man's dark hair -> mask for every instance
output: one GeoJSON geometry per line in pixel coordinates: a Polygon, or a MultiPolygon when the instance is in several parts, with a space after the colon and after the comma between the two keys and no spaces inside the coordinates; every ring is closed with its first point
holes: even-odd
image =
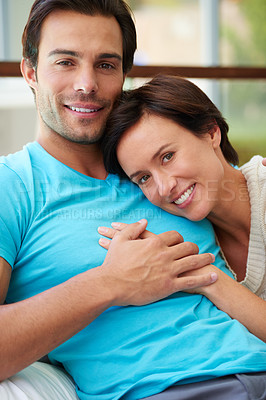
{"type": "Polygon", "coordinates": [[[39,43],[40,41],[41,28],[44,20],[49,14],[55,10],[65,10],[74,11],[83,14],[94,16],[94,15],[113,16],[117,21],[121,29],[123,38],[123,72],[126,73],[132,68],[134,55],[136,48],[136,32],[135,25],[132,18],[132,13],[128,5],[122,0],[36,0],[33,5],[30,12],[29,17],[22,36],[23,56],[31,67],[37,68],[39,43]]]}
{"type": "Polygon", "coordinates": [[[117,147],[121,138],[126,131],[138,122],[145,113],[160,116],[171,120],[188,130],[198,137],[207,133],[217,125],[220,129],[221,133],[221,140],[220,147],[225,158],[229,163],[238,164],[238,155],[230,143],[227,135],[229,128],[221,113],[205,93],[197,86],[190,81],[180,77],[162,75],[158,75],[149,82],[139,88],[123,92],[108,119],[105,134],[102,140],[102,145],[105,167],[108,172],[114,173],[124,176],[126,175],[119,164],[116,153],[117,147]]]}

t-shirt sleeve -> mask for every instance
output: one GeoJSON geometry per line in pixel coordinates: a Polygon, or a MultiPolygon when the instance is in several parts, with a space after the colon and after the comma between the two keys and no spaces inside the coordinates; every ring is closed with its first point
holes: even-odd
{"type": "Polygon", "coordinates": [[[18,253],[26,231],[30,215],[30,203],[28,193],[20,176],[14,171],[4,164],[0,164],[0,257],[4,258],[11,266],[13,268],[18,253]]]}

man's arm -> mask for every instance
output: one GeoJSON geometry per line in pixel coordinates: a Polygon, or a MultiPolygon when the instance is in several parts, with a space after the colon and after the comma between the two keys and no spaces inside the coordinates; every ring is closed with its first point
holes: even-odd
{"type": "MultiPolygon", "coordinates": [[[[1,356],[0,367],[0,381],[5,379],[37,360],[57,346],[61,344],[87,325],[109,306],[113,300],[108,297],[110,293],[104,290],[101,284],[102,281],[100,268],[96,268],[77,276],[66,282],[60,285],[28,299],[12,304],[5,304],[0,306],[0,352],[1,356]]],[[[0,264],[1,276],[7,275],[7,270],[11,268],[4,259],[0,258],[0,264]]],[[[0,289],[2,294],[7,291],[6,280],[1,282],[0,289]]]]}
{"type": "MultiPolygon", "coordinates": [[[[13,304],[5,304],[0,307],[0,352],[1,356],[0,367],[0,380],[7,378],[43,356],[84,328],[105,310],[111,306],[118,305],[140,305],[150,303],[165,297],[179,290],[194,288],[210,283],[213,279],[209,273],[199,277],[186,277],[178,278],[179,274],[191,268],[191,263],[196,269],[208,264],[212,261],[212,255],[208,254],[198,255],[197,246],[190,243],[183,243],[182,237],[175,232],[166,233],[163,239],[153,234],[145,240],[136,240],[146,227],[147,222],[143,221],[131,225],[118,234],[111,245],[103,264],[78,275],[59,285],[35,296],[13,304]]],[[[1,293],[6,293],[10,276],[10,267],[5,260],[0,259],[1,280],[1,293]]]]}
{"type": "Polygon", "coordinates": [[[11,270],[12,270],[10,266],[4,259],[0,257],[0,305],[3,305],[5,300],[9,285],[11,274],[11,270]]]}

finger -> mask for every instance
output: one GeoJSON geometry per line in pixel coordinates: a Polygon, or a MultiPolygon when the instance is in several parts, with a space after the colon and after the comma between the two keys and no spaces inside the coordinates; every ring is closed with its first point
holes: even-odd
{"type": "Polygon", "coordinates": [[[125,239],[128,240],[133,240],[138,239],[140,235],[144,232],[147,226],[147,220],[143,219],[139,221],[138,222],[127,225],[126,227],[116,234],[114,240],[119,240],[119,238],[125,239]]]}
{"type": "Polygon", "coordinates": [[[265,157],[262,161],[262,163],[265,167],[266,165],[266,159],[265,157]]]}
{"type": "Polygon", "coordinates": [[[213,272],[209,273],[197,276],[182,277],[176,278],[175,284],[176,288],[176,291],[185,290],[189,290],[199,288],[204,286],[208,286],[212,284],[217,281],[218,277],[217,273],[213,272]]]}
{"type": "Polygon", "coordinates": [[[175,245],[171,246],[171,248],[174,254],[174,258],[177,260],[182,258],[185,257],[195,255],[199,253],[199,249],[197,245],[194,243],[186,241],[186,242],[179,243],[175,245]]]}
{"type": "Polygon", "coordinates": [[[129,224],[118,222],[112,222],[111,225],[115,230],[120,231],[122,230],[129,225],[131,224],[129,224]]]}
{"type": "Polygon", "coordinates": [[[164,242],[167,246],[173,246],[181,243],[185,241],[184,240],[181,234],[180,234],[176,231],[167,231],[169,232],[164,232],[158,235],[164,242]]]}
{"type": "MultiPolygon", "coordinates": [[[[116,232],[120,231],[133,224],[129,224],[118,222],[115,222],[111,223],[112,226],[116,232]]],[[[154,234],[146,230],[145,230],[139,235],[138,239],[144,239],[148,238],[152,236],[154,236],[154,234]]]]}
{"type": "Polygon", "coordinates": [[[100,226],[99,228],[98,226],[98,233],[104,236],[110,238],[108,239],[113,239],[113,238],[118,231],[112,228],[109,228],[100,226]]]}
{"type": "MultiPolygon", "coordinates": [[[[183,242],[184,240],[181,234],[180,234],[176,231],[167,231],[169,232],[165,232],[158,235],[164,242],[167,246],[172,246],[179,243],[183,242]]],[[[113,228],[120,231],[124,229],[128,224],[117,222],[115,222],[111,224],[113,228]]],[[[154,233],[151,232],[147,230],[145,230],[140,236],[141,239],[145,239],[154,236],[154,233]]],[[[104,234],[104,236],[106,236],[111,237],[108,235],[104,234]]]]}
{"type": "MultiPolygon", "coordinates": [[[[184,241],[184,240],[181,234],[180,234],[176,231],[168,231],[157,235],[159,237],[160,237],[167,246],[172,246],[180,243],[184,241]]],[[[141,239],[145,239],[154,236],[155,234],[147,230],[145,230],[140,236],[141,239]]]]}
{"type": "Polygon", "coordinates": [[[205,253],[203,254],[198,254],[185,257],[175,261],[176,270],[174,273],[178,275],[183,273],[189,271],[201,268],[212,263],[214,260],[214,258],[213,254],[209,253],[205,253]]]}
{"type": "Polygon", "coordinates": [[[98,243],[99,243],[101,247],[105,248],[107,250],[109,249],[111,242],[110,240],[104,238],[100,238],[98,243]]]}

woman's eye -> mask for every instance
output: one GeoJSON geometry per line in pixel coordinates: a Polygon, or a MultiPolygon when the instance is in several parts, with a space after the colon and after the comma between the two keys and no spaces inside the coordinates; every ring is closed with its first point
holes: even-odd
{"type": "Polygon", "coordinates": [[[167,153],[163,158],[163,162],[167,162],[173,157],[173,153],[171,152],[169,153],[167,153]]]}
{"type": "Polygon", "coordinates": [[[146,183],[149,178],[149,175],[145,175],[138,180],[138,184],[141,185],[145,183],[146,183]]]}

